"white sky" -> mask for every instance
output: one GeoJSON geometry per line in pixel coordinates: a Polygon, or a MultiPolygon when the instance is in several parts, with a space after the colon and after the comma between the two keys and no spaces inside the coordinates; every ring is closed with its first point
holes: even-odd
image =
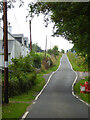
{"type": "MultiPolygon", "coordinates": [[[[50,36],[52,35],[52,30],[53,24],[51,23],[46,29],[45,27],[43,23],[44,23],[43,19],[43,15],[38,16],[40,17],[35,16],[32,21],[32,27],[31,25],[32,30],[31,28],[32,32],[32,43],[38,43],[38,44],[44,51],[45,47],[46,36],[47,34],[47,48],[50,49],[50,45],[52,49],[56,44],[58,46],[59,50],[62,49],[67,50],[72,48],[74,46],[68,42],[68,41],[61,37],[54,37],[50,36]]],[[[29,7],[27,7],[28,3],[28,0],[24,0],[26,1],[24,6],[20,8],[18,8],[18,4],[19,3],[15,4],[15,8],[14,9],[10,9],[8,12],[8,20],[11,24],[12,28],[12,33],[15,34],[21,33],[21,34],[23,33],[26,38],[27,36],[30,40],[29,33],[30,35],[29,24],[29,20],[28,22],[29,18],[26,23],[26,16],[28,13],[26,9],[29,7]]]]}

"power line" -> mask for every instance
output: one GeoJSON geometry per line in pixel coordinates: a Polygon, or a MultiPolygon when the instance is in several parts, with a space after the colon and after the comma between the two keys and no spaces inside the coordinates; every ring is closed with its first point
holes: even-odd
{"type": "Polygon", "coordinates": [[[13,8],[12,9],[13,15],[15,19],[17,27],[19,30],[20,32],[20,27],[19,27],[17,19],[15,14],[13,8]]]}

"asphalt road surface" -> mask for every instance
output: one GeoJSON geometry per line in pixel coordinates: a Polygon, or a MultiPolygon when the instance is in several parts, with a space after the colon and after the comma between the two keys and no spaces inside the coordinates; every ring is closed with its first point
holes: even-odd
{"type": "Polygon", "coordinates": [[[72,84],[76,77],[76,74],[73,72],[69,63],[66,55],[64,54],[62,57],[61,61],[61,65],[57,72],[52,76],[50,81],[44,90],[35,103],[31,105],[29,112],[26,118],[88,118],[88,106],[83,103],[76,98],[72,95],[72,84]]]}

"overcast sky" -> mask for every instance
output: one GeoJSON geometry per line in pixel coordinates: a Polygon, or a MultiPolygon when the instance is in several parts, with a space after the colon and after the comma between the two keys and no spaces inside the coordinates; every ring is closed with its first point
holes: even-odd
{"type": "MultiPolygon", "coordinates": [[[[40,17],[35,16],[32,21],[32,43],[37,43],[44,51],[45,47],[46,36],[47,34],[47,48],[50,49],[50,45],[52,49],[53,47],[53,46],[57,45],[60,51],[61,48],[62,49],[66,50],[72,48],[73,45],[68,42],[68,41],[61,37],[51,37],[52,33],[52,29],[53,25],[52,23],[50,24],[49,25],[47,28],[44,26],[43,15],[38,16],[40,17]]],[[[26,16],[28,13],[26,9],[29,7],[27,7],[28,5],[28,0],[25,0],[24,6],[20,8],[18,8],[18,3],[16,4],[15,2],[15,8],[9,10],[8,13],[8,20],[11,24],[12,28],[12,33],[16,34],[21,33],[21,34],[23,33],[26,38],[27,36],[30,40],[29,33],[30,35],[29,24],[29,17],[26,23],[26,16]]]]}

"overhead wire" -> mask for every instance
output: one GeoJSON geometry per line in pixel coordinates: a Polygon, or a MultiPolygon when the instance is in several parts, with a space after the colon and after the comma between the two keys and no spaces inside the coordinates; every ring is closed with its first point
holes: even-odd
{"type": "Polygon", "coordinates": [[[13,15],[18,29],[20,32],[20,28],[16,17],[14,10],[13,9],[15,8],[12,8],[13,15]]]}

